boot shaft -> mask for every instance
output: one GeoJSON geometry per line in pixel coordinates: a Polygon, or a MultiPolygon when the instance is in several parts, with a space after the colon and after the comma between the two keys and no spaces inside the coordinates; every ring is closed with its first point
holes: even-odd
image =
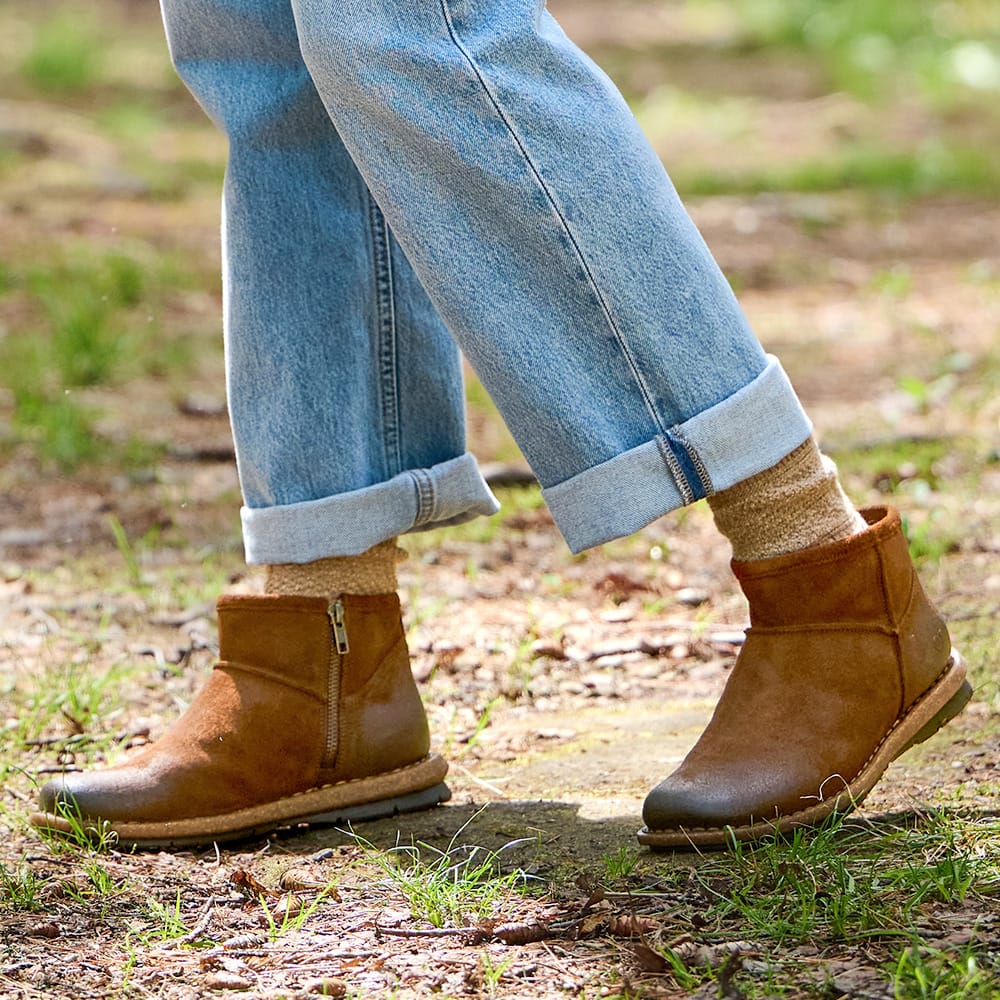
{"type": "Polygon", "coordinates": [[[873,507],[860,511],[870,526],[867,531],[846,539],[772,559],[731,564],[749,603],[752,629],[763,630],[845,628],[886,633],[894,638],[897,648],[902,705],[907,706],[932,683],[949,655],[950,641],[944,620],[927,598],[912,564],[898,512],[889,507],[873,507]]]}
{"type": "Polygon", "coordinates": [[[220,661],[252,668],[257,674],[266,674],[281,683],[291,684],[325,699],[328,691],[328,675],[331,662],[341,655],[341,689],[352,694],[368,683],[383,660],[405,639],[399,601],[395,594],[373,596],[343,595],[339,598],[225,595],[218,602],[220,661]]]}
{"type": "Polygon", "coordinates": [[[322,598],[303,597],[224,595],[217,600],[220,666],[231,664],[280,683],[303,690],[324,701],[327,696],[327,677],[330,663],[331,627],[327,601],[322,598]]]}
{"type": "Polygon", "coordinates": [[[752,627],[806,626],[835,621],[854,621],[860,624],[891,628],[898,624],[919,585],[910,560],[898,513],[890,509],[878,507],[862,511],[870,526],[867,531],[842,540],[770,559],[748,562],[732,562],[732,568],[749,602],[752,627]]]}
{"type": "Polygon", "coordinates": [[[268,595],[258,596],[227,595],[219,599],[220,669],[230,668],[275,682],[275,701],[281,701],[281,691],[292,688],[310,695],[324,705],[322,731],[312,737],[324,745],[317,782],[334,782],[345,774],[373,773],[408,764],[428,754],[430,740],[427,721],[411,671],[397,594],[371,596],[345,595],[333,599],[268,595]]]}

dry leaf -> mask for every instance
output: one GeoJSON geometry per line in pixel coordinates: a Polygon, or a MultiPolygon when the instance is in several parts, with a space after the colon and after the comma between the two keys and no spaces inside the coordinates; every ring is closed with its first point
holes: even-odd
{"type": "Polygon", "coordinates": [[[34,924],[26,932],[28,936],[41,937],[53,939],[59,937],[61,933],[60,925],[53,921],[34,924]]]}
{"type": "Polygon", "coordinates": [[[551,933],[548,927],[542,924],[536,923],[511,923],[499,925],[493,928],[493,935],[500,940],[509,945],[519,945],[544,940],[550,937],[551,933]]]}
{"type": "Polygon", "coordinates": [[[619,915],[609,919],[608,928],[610,935],[618,937],[628,937],[639,936],[656,931],[659,925],[651,919],[639,916],[634,914],[619,915]]]}
{"type": "Polygon", "coordinates": [[[313,873],[309,869],[301,868],[290,868],[281,875],[279,884],[282,889],[288,891],[325,891],[327,897],[335,901],[341,901],[336,889],[332,884],[316,879],[313,873]]]}
{"type": "Polygon", "coordinates": [[[248,990],[252,985],[250,981],[244,977],[228,972],[215,972],[204,976],[203,984],[207,989],[216,990],[248,990]]]}
{"type": "Polygon", "coordinates": [[[267,888],[248,871],[240,869],[233,872],[228,881],[250,898],[256,899],[263,895],[273,897],[280,896],[279,892],[267,888]]]}
{"type": "Polygon", "coordinates": [[[304,992],[309,993],[332,997],[344,997],[347,993],[347,985],[340,979],[329,977],[322,977],[307,981],[303,986],[304,992]]]}
{"type": "Polygon", "coordinates": [[[257,932],[251,932],[238,935],[221,942],[221,947],[227,950],[239,950],[249,948],[253,948],[267,941],[267,935],[257,932]]]}
{"type": "Polygon", "coordinates": [[[301,912],[304,906],[302,899],[290,892],[284,895],[277,904],[272,912],[272,917],[276,920],[282,921],[293,918],[301,912]]]}
{"type": "Polygon", "coordinates": [[[640,942],[635,944],[633,947],[634,956],[638,964],[643,971],[656,973],[663,972],[667,966],[667,961],[663,956],[648,946],[640,942]]]}
{"type": "Polygon", "coordinates": [[[600,928],[608,918],[607,913],[601,912],[589,914],[580,919],[576,927],[576,934],[581,937],[592,934],[600,928]]]}
{"type": "Polygon", "coordinates": [[[649,593],[653,589],[644,583],[622,573],[611,571],[594,584],[594,589],[609,596],[614,603],[619,604],[630,595],[637,592],[649,593]]]}
{"type": "Polygon", "coordinates": [[[713,944],[701,944],[686,936],[671,944],[671,950],[690,968],[709,968],[714,970],[723,967],[727,962],[736,957],[760,952],[760,946],[753,942],[746,941],[721,942],[713,944]]]}

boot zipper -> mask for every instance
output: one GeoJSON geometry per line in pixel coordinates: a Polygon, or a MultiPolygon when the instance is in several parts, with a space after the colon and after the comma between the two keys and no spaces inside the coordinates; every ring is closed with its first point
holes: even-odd
{"type": "Polygon", "coordinates": [[[328,611],[331,634],[331,640],[328,678],[326,740],[323,761],[323,767],[332,767],[335,762],[338,746],[340,677],[343,657],[349,652],[349,645],[342,600],[338,599],[329,602],[328,611]]]}
{"type": "Polygon", "coordinates": [[[329,613],[336,650],[339,655],[346,655],[349,651],[349,644],[345,621],[344,607],[341,600],[337,599],[329,606],[329,613]]]}

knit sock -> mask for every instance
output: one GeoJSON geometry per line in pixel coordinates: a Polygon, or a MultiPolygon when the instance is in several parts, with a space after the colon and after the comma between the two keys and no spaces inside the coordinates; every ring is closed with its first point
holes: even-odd
{"type": "Polygon", "coordinates": [[[851,536],[869,527],[842,491],[834,463],[820,452],[815,441],[810,438],[774,466],[710,497],[709,502],[716,525],[732,544],[734,559],[741,562],[771,558],[851,536]]]}
{"type": "Polygon", "coordinates": [[[397,539],[391,538],[356,556],[331,557],[304,564],[275,564],[266,566],[265,593],[289,596],[315,596],[328,597],[344,593],[359,595],[376,595],[394,593],[398,588],[396,565],[406,558],[406,552],[397,546],[397,539]]]}

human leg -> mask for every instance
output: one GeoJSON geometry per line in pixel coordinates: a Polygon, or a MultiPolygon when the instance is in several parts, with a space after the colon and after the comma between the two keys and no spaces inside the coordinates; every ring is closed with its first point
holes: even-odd
{"type": "Polygon", "coordinates": [[[465,451],[462,383],[458,352],[325,112],[303,64],[288,0],[259,0],[242,4],[164,0],[163,8],[171,54],[180,76],[230,141],[224,196],[224,314],[229,402],[244,502],[244,533],[249,562],[289,563],[358,553],[397,533],[493,512],[496,505],[465,451]]]}
{"type": "Polygon", "coordinates": [[[611,82],[574,47],[535,0],[493,0],[475,4],[422,0],[411,5],[369,0],[332,5],[316,0],[293,0],[304,56],[331,117],[434,301],[500,409],[538,477],[557,523],[575,551],[630,532],[672,508],[725,488],[774,464],[809,437],[809,424],[776,361],[767,359],[650,147],[611,82]]]}
{"type": "Polygon", "coordinates": [[[446,798],[444,761],[430,753],[427,722],[411,675],[395,585],[393,534],[495,510],[495,502],[464,449],[461,379],[457,352],[336,134],[301,63],[290,9],[279,0],[240,4],[163,0],[172,53],[183,78],[231,140],[225,197],[225,310],[228,392],[245,507],[245,535],[249,561],[270,563],[266,597],[224,597],[219,604],[220,661],[188,711],[156,743],[107,770],[65,776],[44,786],[36,825],[68,829],[63,810],[77,811],[84,822],[106,820],[124,842],[148,845],[223,840],[298,820],[362,818],[432,804],[446,798]]]}
{"type": "MultiPolygon", "coordinates": [[[[631,530],[675,505],[731,487],[776,465],[808,436],[808,424],[776,364],[767,362],[654,160],[599,78],[542,16],[538,31],[522,6],[496,4],[480,11],[511,16],[496,29],[499,46],[515,65],[492,59],[491,28],[442,5],[440,24],[394,47],[413,13],[355,5],[322,12],[323,24],[308,23],[310,64],[333,116],[441,310],[473,358],[536,467],[557,518],[572,545],[578,548],[631,530]],[[546,134],[550,111],[531,117],[533,98],[543,99],[537,71],[550,54],[558,62],[560,88],[597,113],[595,128],[587,115],[568,113],[580,134],[578,163],[571,155],[574,127],[546,134]],[[429,84],[426,68],[461,72],[444,90],[468,99],[446,108],[440,93],[414,102],[413,81],[429,84]],[[351,123],[352,108],[363,107],[367,87],[372,128],[351,123]],[[602,144],[620,150],[610,171],[600,174],[602,144]],[[649,219],[629,206],[629,197],[649,210],[649,219]],[[499,89],[484,72],[486,65],[503,82],[499,89]]],[[[427,19],[436,9],[425,4],[414,12],[427,19]]],[[[273,538],[283,538],[280,519],[271,523],[273,538]]],[[[889,669],[881,653],[871,672],[889,669]]]]}
{"type": "Polygon", "coordinates": [[[504,414],[539,478],[557,522],[574,550],[626,533],[673,507],[707,495],[737,554],[759,561],[733,563],[748,596],[755,625],[712,725],[680,776],[657,787],[647,803],[645,841],[659,847],[687,842],[693,822],[703,843],[725,843],[729,826],[749,837],[822,817],[864,795],[891,759],[959,711],[970,695],[960,658],[951,652],[943,622],[922,596],[894,514],[857,515],[809,438],[809,425],[775,362],[765,361],[726,285],[619,97],[534,0],[433,0],[405,5],[359,0],[332,9],[320,0],[292,0],[307,63],[332,118],[439,308],[504,414]],[[809,600],[830,584],[830,565],[845,583],[835,601],[809,600]],[[769,603],[767,582],[773,575],[781,600],[769,603]],[[763,753],[749,744],[764,724],[763,753]],[[791,747],[778,754],[773,745],[791,733],[791,747]]]}

